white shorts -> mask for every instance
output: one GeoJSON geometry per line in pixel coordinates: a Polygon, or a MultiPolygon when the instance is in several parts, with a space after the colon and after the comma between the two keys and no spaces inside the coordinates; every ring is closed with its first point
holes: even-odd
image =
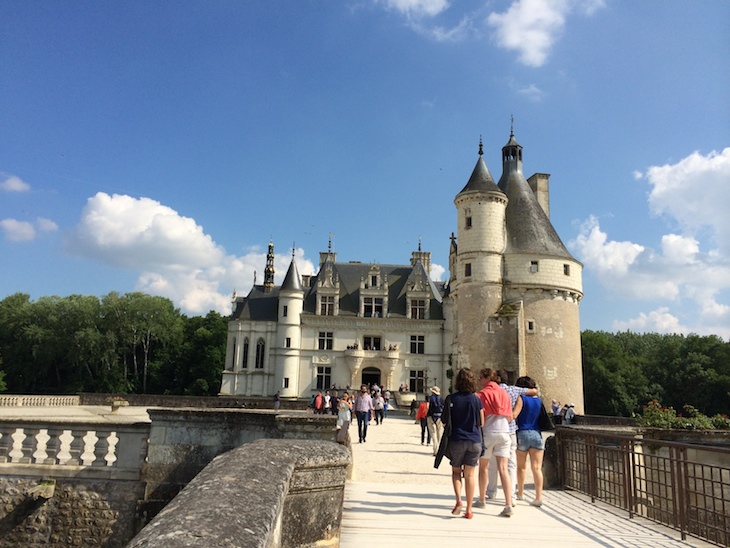
{"type": "Polygon", "coordinates": [[[509,458],[510,454],[511,439],[510,434],[506,432],[502,433],[496,433],[488,432],[484,434],[484,452],[481,458],[489,459],[493,456],[509,458]]]}

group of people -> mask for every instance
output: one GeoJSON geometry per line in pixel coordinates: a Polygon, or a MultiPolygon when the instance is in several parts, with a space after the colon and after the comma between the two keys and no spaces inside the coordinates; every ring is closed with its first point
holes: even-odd
{"type": "Polygon", "coordinates": [[[553,399],[551,403],[551,408],[553,416],[553,420],[556,425],[560,424],[564,424],[568,425],[573,424],[576,415],[573,403],[569,404],[565,404],[562,408],[559,401],[553,399]]]}
{"type": "MultiPolygon", "coordinates": [[[[438,448],[436,465],[444,455],[451,459],[452,479],[456,502],[451,514],[471,519],[473,515],[472,508],[486,507],[486,500],[496,497],[498,475],[505,498],[505,505],[499,516],[510,517],[513,513],[514,499],[523,500],[528,455],[535,484],[535,498],[529,504],[538,507],[542,505],[543,476],[542,467],[544,444],[538,421],[542,406],[534,380],[526,376],[518,378],[514,387],[502,382],[497,372],[489,368],[482,369],[477,376],[470,368],[463,368],[458,373],[455,382],[455,392],[445,399],[440,422],[444,425],[447,441],[438,448]],[[462,482],[464,487],[466,507],[461,503],[462,482]]],[[[440,400],[438,388],[436,394],[440,400]]]]}
{"type": "Polygon", "coordinates": [[[351,396],[346,391],[337,407],[338,420],[336,425],[339,429],[337,440],[341,443],[346,443],[349,438],[347,432],[352,419],[352,410],[357,420],[359,443],[366,443],[368,426],[374,417],[376,426],[382,424],[387,413],[390,397],[390,393],[387,389],[383,390],[376,384],[368,385],[362,384],[359,391],[351,396]]]}

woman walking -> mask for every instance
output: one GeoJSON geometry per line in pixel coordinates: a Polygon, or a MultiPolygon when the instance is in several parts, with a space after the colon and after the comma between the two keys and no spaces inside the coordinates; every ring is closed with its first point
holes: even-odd
{"type": "Polygon", "coordinates": [[[475,394],[477,387],[475,375],[469,368],[462,368],[456,377],[455,386],[456,392],[448,396],[445,403],[448,407],[442,416],[445,423],[445,430],[450,432],[448,439],[448,448],[452,469],[452,480],[456,503],[452,511],[452,515],[460,515],[462,511],[461,491],[462,485],[462,476],[465,489],[466,505],[465,518],[469,519],[473,518],[472,509],[475,487],[475,470],[478,465],[482,447],[481,434],[480,430],[484,421],[484,416],[481,402],[475,394]]]}
{"type": "MultiPolygon", "coordinates": [[[[539,397],[523,395],[518,398],[512,414],[517,422],[517,448],[516,452],[517,468],[517,500],[523,500],[526,471],[526,462],[529,454],[531,468],[534,480],[535,490],[535,499],[529,504],[536,507],[542,506],[543,475],[542,468],[544,449],[544,443],[538,420],[543,403],[539,397]]],[[[516,386],[527,388],[536,388],[536,382],[526,375],[517,379],[516,386]]]]}

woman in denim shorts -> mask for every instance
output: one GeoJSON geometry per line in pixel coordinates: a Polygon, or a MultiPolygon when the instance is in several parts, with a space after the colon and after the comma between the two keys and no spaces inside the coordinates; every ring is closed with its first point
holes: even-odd
{"type": "MultiPolygon", "coordinates": [[[[542,499],[543,481],[542,466],[544,450],[544,444],[541,431],[538,425],[538,420],[543,403],[538,396],[518,396],[513,412],[517,425],[517,446],[516,450],[517,470],[517,500],[523,500],[524,485],[526,473],[527,456],[529,455],[535,488],[535,499],[530,502],[531,506],[542,507],[542,499]]],[[[536,383],[529,377],[525,376],[517,379],[516,386],[527,388],[536,388],[536,383]]]]}
{"type": "Polygon", "coordinates": [[[451,513],[456,516],[461,515],[462,511],[461,491],[462,487],[462,476],[465,489],[466,507],[464,517],[470,520],[473,516],[472,508],[475,485],[475,470],[478,465],[482,447],[481,428],[484,421],[484,414],[481,402],[474,392],[477,388],[475,374],[468,368],[463,368],[458,373],[455,382],[456,392],[450,395],[445,403],[449,408],[441,417],[448,416],[451,433],[449,437],[448,447],[452,470],[452,481],[454,489],[456,503],[451,513]]]}

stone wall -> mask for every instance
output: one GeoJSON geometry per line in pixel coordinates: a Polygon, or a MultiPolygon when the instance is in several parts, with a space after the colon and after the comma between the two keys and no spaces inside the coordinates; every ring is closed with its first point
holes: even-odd
{"type": "Polygon", "coordinates": [[[334,441],[336,430],[336,417],[329,415],[316,415],[299,412],[282,412],[236,409],[149,409],[151,425],[147,460],[142,469],[142,478],[146,485],[145,501],[141,510],[144,521],[150,519],[217,456],[234,448],[263,438],[276,439],[309,439],[334,441]]]}
{"type": "Polygon", "coordinates": [[[135,502],[143,496],[144,486],[140,481],[78,480],[71,478],[54,480],[45,480],[35,477],[0,476],[0,547],[37,547],[46,546],[59,547],[82,546],[87,547],[102,546],[110,548],[124,546],[135,533],[135,502]]]}
{"type": "Polygon", "coordinates": [[[237,448],[217,457],[203,470],[134,538],[129,547],[158,548],[184,546],[195,546],[207,548],[227,546],[272,548],[338,546],[347,465],[351,462],[348,449],[331,442],[303,440],[279,440],[263,439],[237,448]]]}

